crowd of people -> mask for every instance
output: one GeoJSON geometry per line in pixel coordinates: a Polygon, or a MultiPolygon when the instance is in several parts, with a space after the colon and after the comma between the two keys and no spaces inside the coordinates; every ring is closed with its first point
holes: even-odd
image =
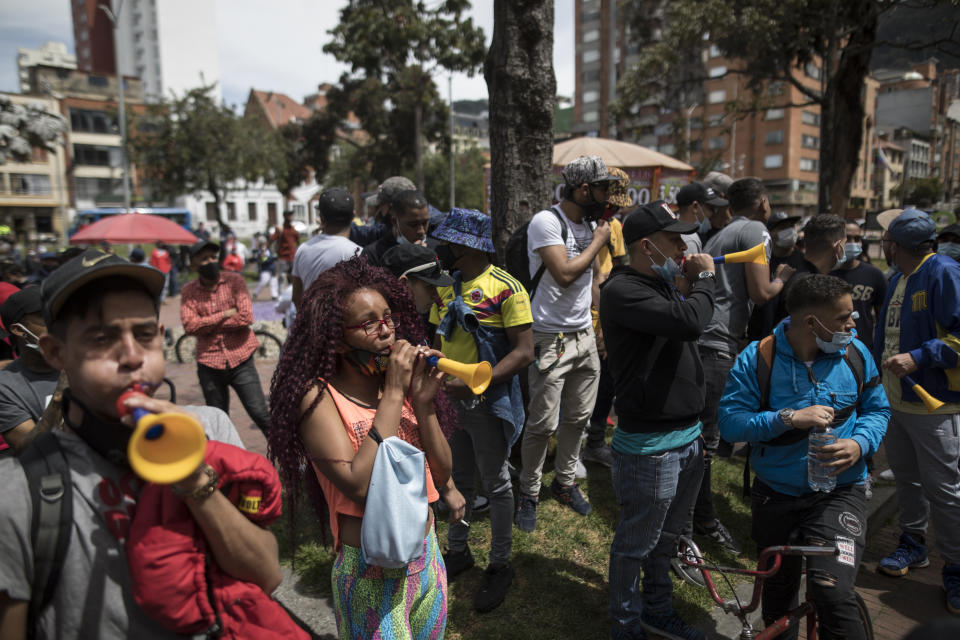
{"type": "MultiPolygon", "coordinates": [[[[679,536],[701,536],[735,557],[746,547],[717,517],[710,471],[717,457],[744,456],[754,476],[748,490],[755,547],[807,543],[835,547],[836,554],[807,559],[806,578],[823,638],[864,638],[853,588],[867,538],[866,506],[875,476],[872,459],[883,441],[899,501],[900,544],[879,562],[879,571],[894,578],[928,565],[926,531],[931,520],[939,547],[947,611],[960,613],[960,224],[938,230],[930,215],[912,208],[879,215],[887,274],[870,264],[860,223],[825,213],[806,219],[773,210],[761,180],[711,174],[678,190],[675,207],[659,199],[633,208],[625,172],[586,155],[565,166],[560,201],[534,214],[511,238],[505,267],[497,266],[490,216],[458,207],[438,219],[410,180],[392,176],[362,203],[374,221],[358,225],[357,204],[347,189],[327,188],[316,200],[321,230],[303,243],[288,211],[281,226],[257,243],[259,279],[253,294],[290,287],[289,333],[265,396],[252,356],[257,347],[250,289],[242,274],[247,249],[229,233],[217,243],[202,229],[182,260],[162,243],[124,259],[100,246],[25,265],[11,260],[0,271],[0,315],[9,351],[0,374],[0,481],[8,487],[0,501],[0,637],[145,637],[229,633],[237,637],[307,637],[269,597],[281,580],[277,541],[266,526],[278,516],[280,490],[293,525],[312,507],[336,553],[330,580],[340,638],[442,638],[447,624],[447,584],[477,564],[468,540],[479,488],[489,502],[490,549],[473,605],[480,614],[494,610],[507,599],[516,574],[511,562],[514,531],[536,532],[540,502],[547,494],[582,517],[593,511],[577,481],[584,463],[607,466],[619,514],[609,556],[610,638],[705,638],[673,610],[671,566],[679,536]],[[171,485],[151,485],[135,475],[128,455],[135,410],[193,414],[210,441],[203,464],[171,485]],[[176,295],[177,268],[197,274],[179,290],[183,331],[196,337],[197,378],[206,406],[180,406],[150,396],[164,379],[164,331],[158,312],[166,294],[176,295]],[[245,449],[227,414],[230,387],[267,440],[270,463],[245,449]],[[492,366],[489,384],[479,395],[463,378],[441,372],[437,359],[492,366]],[[718,264],[715,257],[750,251],[755,260],[718,264]],[[449,522],[445,541],[437,539],[435,518],[442,512],[449,522]],[[944,404],[930,412],[917,392],[921,388],[944,404]],[[553,440],[553,481],[542,487],[553,440]],[[413,462],[394,459],[400,441],[413,462]]],[[[801,561],[791,557],[765,585],[762,614],[768,624],[789,611],[801,585],[801,561]]]]}

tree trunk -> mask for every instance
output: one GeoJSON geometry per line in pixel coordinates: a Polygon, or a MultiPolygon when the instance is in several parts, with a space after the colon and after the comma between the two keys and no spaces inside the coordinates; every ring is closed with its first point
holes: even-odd
{"type": "MultiPolygon", "coordinates": [[[[823,72],[831,74],[821,112],[821,132],[820,177],[818,205],[820,213],[828,211],[841,217],[845,216],[852,180],[860,161],[860,151],[863,143],[864,107],[864,81],[868,74],[870,58],[877,31],[877,12],[865,6],[862,20],[843,45],[835,71],[824,66],[823,72]]],[[[872,1],[860,4],[873,5],[872,1]]]]}
{"type": "Polygon", "coordinates": [[[520,201],[526,200],[532,213],[550,205],[556,81],[552,62],[553,46],[554,0],[494,0],[494,31],[484,70],[489,96],[491,163],[490,194],[494,244],[501,264],[508,236],[530,217],[520,212],[520,201]]]}

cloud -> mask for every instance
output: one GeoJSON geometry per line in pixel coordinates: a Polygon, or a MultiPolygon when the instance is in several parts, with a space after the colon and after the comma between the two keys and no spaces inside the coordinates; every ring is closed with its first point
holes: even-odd
{"type": "Polygon", "coordinates": [[[66,42],[69,50],[74,51],[72,19],[70,4],[67,0],[32,0],[28,2],[14,2],[10,0],[0,0],[0,70],[0,91],[19,92],[19,81],[16,62],[18,48],[40,48],[48,41],[66,42]]]}

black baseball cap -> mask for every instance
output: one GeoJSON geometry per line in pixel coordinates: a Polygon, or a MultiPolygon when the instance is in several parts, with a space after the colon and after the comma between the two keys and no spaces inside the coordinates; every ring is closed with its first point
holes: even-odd
{"type": "MultiPolygon", "coordinates": [[[[9,332],[11,325],[22,322],[26,315],[41,312],[43,307],[40,286],[30,286],[14,293],[9,296],[0,307],[0,319],[6,332],[9,332]]],[[[5,333],[1,329],[0,334],[5,333]]]]}
{"type": "Polygon", "coordinates": [[[955,223],[947,226],[938,232],[937,237],[938,239],[945,235],[954,235],[960,237],[960,224],[955,223]]]}
{"type": "Polygon", "coordinates": [[[212,248],[219,252],[220,246],[218,243],[208,240],[201,239],[190,248],[190,255],[191,259],[205,249],[212,248]]]}
{"type": "Polygon", "coordinates": [[[726,199],[722,198],[710,187],[698,182],[691,182],[680,189],[676,197],[677,204],[682,207],[688,206],[694,202],[701,202],[716,207],[724,207],[730,205],[726,199]]]}
{"type": "Polygon", "coordinates": [[[320,194],[318,201],[317,207],[321,215],[327,218],[331,218],[336,220],[351,219],[354,214],[354,200],[351,194],[345,188],[331,188],[320,194]]]}
{"type": "Polygon", "coordinates": [[[785,211],[781,210],[772,212],[766,224],[767,228],[770,229],[777,225],[787,221],[795,223],[802,219],[802,217],[798,215],[790,215],[785,211]]]}
{"type": "Polygon", "coordinates": [[[679,220],[676,214],[664,200],[658,200],[641,206],[628,216],[623,225],[623,237],[626,245],[660,231],[664,231],[689,234],[697,230],[699,225],[695,223],[686,223],[679,220]]]}
{"type": "Polygon", "coordinates": [[[115,276],[125,276],[140,282],[154,298],[159,298],[165,282],[165,275],[155,268],[145,265],[132,263],[121,257],[91,247],[65,263],[47,277],[42,283],[41,292],[43,303],[43,313],[45,324],[50,328],[64,305],[73,293],[83,286],[95,280],[115,276]]]}
{"type": "Polygon", "coordinates": [[[413,244],[399,244],[388,250],[383,257],[383,264],[388,269],[398,278],[402,276],[414,277],[435,286],[449,286],[453,284],[453,279],[441,270],[441,266],[434,251],[424,246],[413,244]]]}

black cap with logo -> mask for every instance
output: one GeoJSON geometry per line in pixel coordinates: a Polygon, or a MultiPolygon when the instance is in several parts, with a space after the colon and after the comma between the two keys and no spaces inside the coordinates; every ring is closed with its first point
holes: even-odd
{"type": "Polygon", "coordinates": [[[710,187],[698,182],[691,182],[680,189],[676,197],[677,204],[682,208],[696,202],[707,204],[714,207],[724,207],[729,205],[728,201],[720,196],[710,187]]]}
{"type": "Polygon", "coordinates": [[[699,224],[682,222],[664,200],[658,200],[641,206],[628,216],[623,225],[623,233],[624,243],[629,244],[659,231],[664,231],[689,234],[697,230],[699,224]]]}
{"type": "Polygon", "coordinates": [[[391,271],[398,278],[402,276],[414,277],[435,286],[449,286],[453,284],[453,279],[442,271],[439,261],[433,250],[417,244],[398,244],[387,251],[383,257],[384,267],[391,271]]]}

